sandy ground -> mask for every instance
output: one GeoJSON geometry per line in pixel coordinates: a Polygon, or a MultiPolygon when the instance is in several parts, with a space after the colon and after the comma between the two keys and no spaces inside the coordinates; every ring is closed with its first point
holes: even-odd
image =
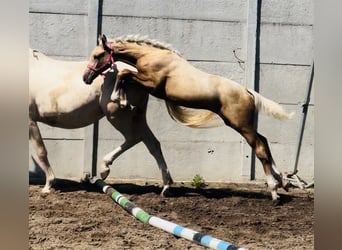
{"type": "MultiPolygon", "coordinates": [[[[225,241],[250,249],[314,249],[314,189],[305,190],[291,189],[288,193],[281,191],[282,204],[276,206],[272,204],[269,192],[264,185],[240,184],[211,184],[202,189],[197,189],[188,184],[179,183],[171,188],[171,197],[164,198],[160,196],[161,186],[156,183],[143,183],[137,184],[123,183],[119,184],[109,180],[105,181],[111,185],[131,201],[148,213],[225,241]]],[[[54,191],[49,194],[41,194],[42,185],[31,183],[29,187],[29,245],[30,249],[150,249],[207,249],[183,238],[177,238],[173,235],[162,230],[142,223],[129,214],[96,187],[89,184],[66,180],[57,180],[54,191]]]]}

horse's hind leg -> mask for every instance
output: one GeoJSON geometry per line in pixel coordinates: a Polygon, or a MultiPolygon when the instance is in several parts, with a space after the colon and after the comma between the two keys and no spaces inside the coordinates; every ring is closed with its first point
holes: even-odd
{"type": "Polygon", "coordinates": [[[279,199],[277,192],[278,185],[284,187],[284,183],[282,179],[281,173],[275,168],[274,163],[268,143],[266,138],[260,134],[254,129],[253,124],[255,109],[254,102],[253,98],[249,95],[244,95],[240,94],[239,105],[228,105],[233,101],[222,98],[223,102],[222,108],[220,114],[224,121],[226,125],[231,127],[241,134],[246,140],[251,147],[262,164],[266,177],[268,186],[271,191],[272,199],[275,201],[279,199]]]}
{"type": "Polygon", "coordinates": [[[53,182],[55,178],[54,174],[47,157],[47,151],[45,146],[39,129],[36,122],[31,120],[29,122],[29,139],[34,149],[34,151],[32,155],[33,160],[41,167],[45,174],[46,180],[44,188],[43,187],[42,192],[47,193],[51,191],[51,189],[53,182]]]}
{"type": "Polygon", "coordinates": [[[161,170],[163,182],[164,187],[161,193],[162,197],[166,195],[170,185],[173,184],[173,180],[171,176],[165,160],[161,149],[161,145],[157,138],[155,137],[153,133],[150,129],[146,123],[145,133],[144,131],[143,136],[143,142],[157,162],[159,169],[161,170]]]}
{"type": "Polygon", "coordinates": [[[272,200],[277,201],[279,198],[277,191],[278,186],[282,186],[283,184],[281,173],[275,168],[274,163],[268,143],[266,138],[251,128],[245,129],[240,130],[241,135],[246,139],[249,144],[255,151],[257,158],[261,161],[266,177],[268,186],[271,190],[272,200]]]}

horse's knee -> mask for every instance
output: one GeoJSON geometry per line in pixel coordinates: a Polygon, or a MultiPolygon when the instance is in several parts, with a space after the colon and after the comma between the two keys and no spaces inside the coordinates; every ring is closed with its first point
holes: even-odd
{"type": "Polygon", "coordinates": [[[41,161],[45,161],[47,158],[47,151],[44,147],[40,146],[37,150],[37,156],[41,161]]]}
{"type": "Polygon", "coordinates": [[[113,102],[108,102],[106,106],[106,113],[108,114],[107,117],[108,117],[112,116],[119,108],[119,105],[117,103],[113,102]]]}

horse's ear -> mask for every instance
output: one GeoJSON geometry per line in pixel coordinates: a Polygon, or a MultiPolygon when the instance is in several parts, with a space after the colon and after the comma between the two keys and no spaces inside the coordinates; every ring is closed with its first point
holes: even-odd
{"type": "Polygon", "coordinates": [[[101,45],[102,45],[102,35],[99,35],[98,40],[98,44],[101,45]]]}
{"type": "Polygon", "coordinates": [[[102,45],[106,52],[107,51],[109,53],[113,52],[112,51],[111,49],[107,44],[107,39],[105,35],[103,33],[102,38],[102,45]]]}
{"type": "Polygon", "coordinates": [[[101,39],[102,39],[102,43],[103,45],[107,44],[107,39],[105,35],[103,33],[101,39]]]}
{"type": "Polygon", "coordinates": [[[98,40],[99,45],[105,45],[107,43],[107,39],[105,35],[103,34],[101,35],[99,35],[98,40]]]}

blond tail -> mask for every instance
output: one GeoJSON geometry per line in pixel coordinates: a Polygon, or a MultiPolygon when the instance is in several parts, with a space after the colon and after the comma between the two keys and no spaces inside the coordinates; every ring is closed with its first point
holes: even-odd
{"type": "Polygon", "coordinates": [[[254,91],[255,90],[248,89],[248,90],[254,97],[255,106],[257,110],[258,111],[272,117],[279,119],[290,119],[294,116],[294,112],[288,113],[282,106],[275,102],[269,99],[264,97],[260,94],[254,91]]]}
{"type": "Polygon", "coordinates": [[[180,106],[173,103],[169,101],[165,101],[168,113],[172,119],[183,125],[194,128],[206,128],[222,126],[223,124],[222,120],[214,113],[210,111],[202,109],[191,109],[180,106]]]}

